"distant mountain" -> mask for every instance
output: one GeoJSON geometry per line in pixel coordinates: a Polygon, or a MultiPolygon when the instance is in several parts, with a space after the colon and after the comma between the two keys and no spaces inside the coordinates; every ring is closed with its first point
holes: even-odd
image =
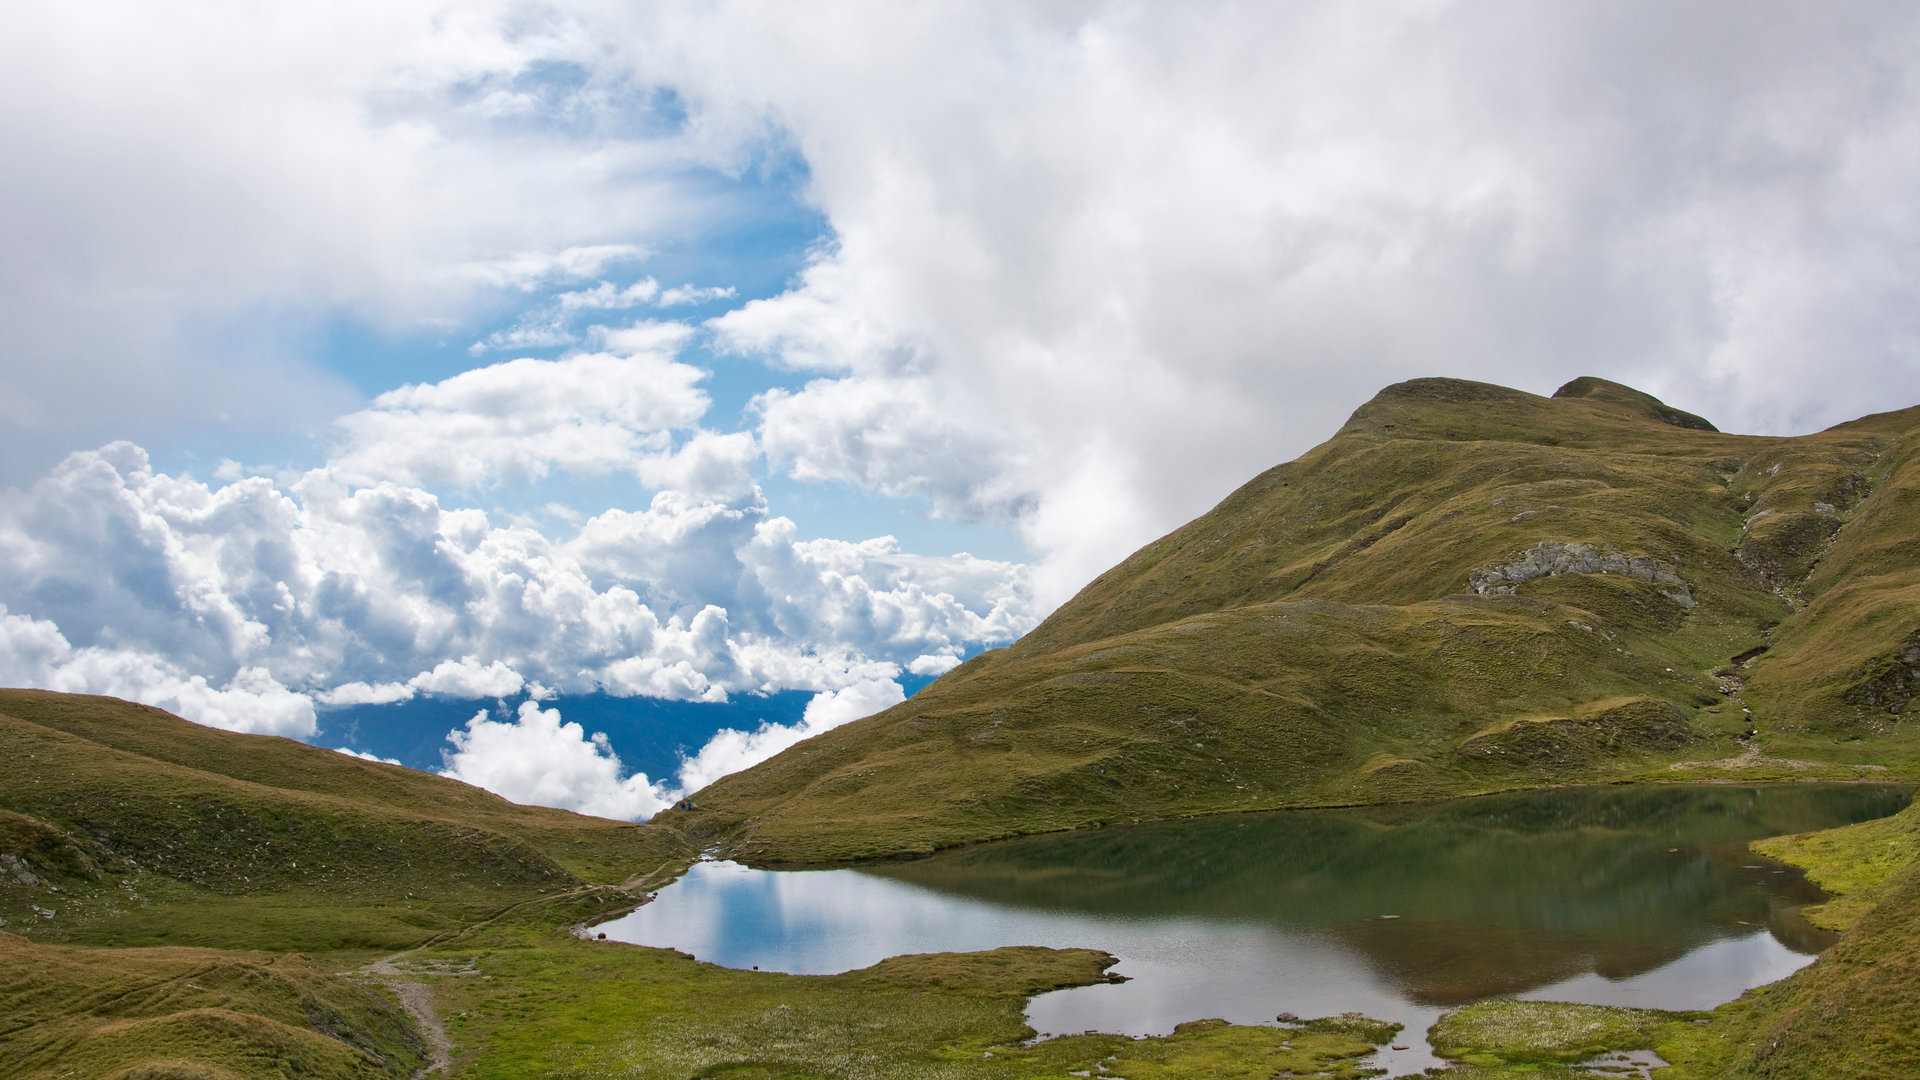
{"type": "Polygon", "coordinates": [[[719,781],[662,819],[750,861],[814,861],[913,853],[976,840],[1116,821],[1235,810],[1410,800],[1570,781],[1873,776],[1892,779],[1920,773],[1920,740],[1907,710],[1920,689],[1920,406],[1793,438],[1734,435],[1624,385],[1582,377],[1547,398],[1482,383],[1429,378],[1388,386],[1321,446],[1254,479],[1205,515],[1133,554],[1014,645],[973,658],[898,707],[816,737],[761,765],[719,781]]]}

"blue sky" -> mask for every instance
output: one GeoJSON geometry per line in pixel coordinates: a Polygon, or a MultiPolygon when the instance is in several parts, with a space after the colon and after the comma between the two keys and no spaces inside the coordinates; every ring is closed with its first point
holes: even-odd
{"type": "Polygon", "coordinates": [[[1326,436],[1383,384],[1450,374],[1544,392],[1586,373],[1634,384],[1735,431],[1802,432],[1920,398],[1920,227],[1908,208],[1920,177],[1916,14],[1904,6],[1859,5],[1844,19],[1794,4],[1389,4],[1362,14],[1343,4],[795,4],[412,1],[231,7],[110,3],[23,11],[0,46],[0,317],[0,681],[139,698],[217,726],[319,739],[386,714],[393,728],[351,749],[439,746],[441,769],[515,797],[628,817],[817,731],[887,706],[962,658],[1015,639],[1102,569],[1326,436]]]}

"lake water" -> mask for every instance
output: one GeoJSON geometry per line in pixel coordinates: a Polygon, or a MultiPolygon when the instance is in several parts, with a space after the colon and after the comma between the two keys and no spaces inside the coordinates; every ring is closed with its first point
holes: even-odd
{"type": "Polygon", "coordinates": [[[1044,835],[959,849],[925,859],[825,870],[763,871],[728,862],[702,862],[632,915],[598,926],[610,939],[677,949],[725,966],[810,974],[845,972],[898,954],[1030,945],[1100,948],[1114,954],[1127,981],[1036,996],[1027,1017],[1042,1035],[1096,1030],[1137,1035],[1168,1033],[1178,1022],[1214,1016],[1241,1023],[1271,1022],[1283,1011],[1309,1018],[1352,1010],[1405,1024],[1404,1051],[1384,1050],[1374,1063],[1398,1075],[1436,1064],[1423,1033],[1445,1009],[1493,995],[1678,1009],[1711,1007],[1799,969],[1835,939],[1804,921],[1799,909],[1823,898],[1797,871],[1748,852],[1749,840],[1882,817],[1907,805],[1913,789],[1892,784],[1574,788],[1406,806],[1234,815],[1044,835]]]}

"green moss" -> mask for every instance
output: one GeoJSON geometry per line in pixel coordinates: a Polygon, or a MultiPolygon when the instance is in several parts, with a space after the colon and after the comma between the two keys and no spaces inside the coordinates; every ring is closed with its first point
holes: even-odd
{"type": "Polygon", "coordinates": [[[1505,1065],[1549,1063],[1571,1064],[1593,1058],[1607,1051],[1652,1048],[1657,1031],[1673,1021],[1673,1014],[1604,1006],[1497,999],[1477,1003],[1446,1013],[1428,1032],[1429,1041],[1439,1055],[1479,1065],[1505,1065]]]}

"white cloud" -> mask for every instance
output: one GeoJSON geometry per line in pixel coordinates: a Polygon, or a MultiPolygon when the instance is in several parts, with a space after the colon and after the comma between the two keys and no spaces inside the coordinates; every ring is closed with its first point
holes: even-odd
{"type": "Polygon", "coordinates": [[[515,671],[496,659],[482,666],[474,656],[467,656],[457,661],[445,661],[409,681],[408,686],[417,690],[460,698],[505,697],[518,694],[526,681],[515,671]]]}
{"type": "MultiPolygon", "coordinates": [[[[72,456],[39,483],[0,502],[0,597],[13,619],[6,672],[17,683],[174,702],[191,718],[256,730],[311,731],[313,706],[388,703],[427,693],[483,699],[523,692],[640,694],[680,700],[723,701],[733,693],[793,689],[832,691],[866,680],[891,680],[910,664],[1010,640],[1034,624],[1035,614],[1025,567],[966,556],[932,557],[903,553],[890,537],[867,541],[799,540],[793,522],[770,514],[755,492],[724,502],[685,487],[658,491],[644,511],[609,510],[580,522],[569,540],[555,540],[525,524],[497,525],[482,511],[447,507],[425,489],[385,481],[358,488],[321,468],[284,487],[257,475],[217,486],[157,471],[139,447],[123,443],[72,456]]],[[[694,437],[673,461],[729,452],[742,439],[694,437]]],[[[688,468],[676,481],[697,489],[699,469],[688,468]]]]}
{"type": "Polygon", "coordinates": [[[241,667],[220,687],[201,675],[187,673],[164,657],[136,649],[101,647],[74,648],[53,622],[10,613],[0,603],[0,684],[115,696],[160,707],[195,722],[232,731],[304,737],[317,731],[312,699],[281,684],[264,667],[241,667]]]}
{"type": "Polygon", "coordinates": [[[936,676],[941,675],[959,665],[960,661],[958,656],[944,653],[940,654],[924,654],[913,659],[907,666],[907,670],[913,674],[923,676],[936,676]]]}
{"type": "Polygon", "coordinates": [[[391,758],[383,758],[369,752],[359,751],[344,747],[335,747],[336,752],[367,761],[395,765],[402,765],[399,760],[391,758]]]}
{"type": "Polygon", "coordinates": [[[572,344],[579,340],[562,321],[543,312],[535,312],[524,318],[511,327],[488,335],[484,340],[473,343],[468,349],[470,355],[479,356],[485,353],[521,349],[543,349],[572,344]]]}
{"type": "Polygon", "coordinates": [[[680,324],[647,324],[603,335],[624,351],[577,353],[553,361],[521,358],[470,370],[436,383],[405,386],[378,396],[370,407],[335,421],[346,439],[328,469],[337,478],[360,484],[383,480],[474,488],[502,483],[528,484],[556,469],[589,475],[658,467],[672,474],[673,431],[693,428],[706,411],[710,400],[698,385],[706,373],[672,358],[691,330],[680,324]]]}
{"type": "Polygon", "coordinates": [[[796,477],[840,479],[879,493],[928,497],[945,516],[1014,523],[1043,560],[1036,586],[1050,605],[1143,542],[1202,511],[1245,479],[1322,439],[1380,386],[1415,375],[1462,375],[1546,392],[1579,373],[1636,383],[1737,430],[1804,431],[1887,406],[1884,388],[1920,386],[1920,310],[1905,302],[1920,282],[1920,227],[1900,192],[1920,184],[1920,92],[1904,59],[1920,42],[1920,15],[1884,6],[1850,21],[1791,6],[1694,5],[1680,13],[1597,5],[1404,5],[1358,13],[1340,4],[1047,7],[993,3],[898,8],[881,19],[853,4],[773,12],[727,34],[675,17],[646,53],[684,85],[697,110],[775,113],[792,132],[835,237],[792,289],[715,319],[723,344],[822,376],[802,389],[763,397],[761,439],[769,457],[796,477]]]}
{"type": "Polygon", "coordinates": [[[660,293],[660,286],[654,278],[646,277],[624,288],[619,288],[606,281],[600,281],[594,288],[563,293],[555,297],[555,301],[562,310],[621,310],[652,303],[660,293]]]}
{"type": "Polygon", "coordinates": [[[659,297],[659,306],[668,307],[691,304],[709,303],[718,300],[731,298],[737,294],[733,287],[698,287],[688,284],[665,290],[659,297]]]}
{"type": "Polygon", "coordinates": [[[864,679],[841,689],[819,692],[808,705],[798,725],[764,725],[751,733],[730,729],[719,732],[692,757],[683,762],[678,774],[681,793],[691,794],[722,777],[762,762],[807,738],[890,707],[906,700],[902,686],[890,679],[864,679]]]}
{"type": "Polygon", "coordinates": [[[313,696],[319,704],[334,706],[380,705],[412,700],[418,694],[415,687],[405,683],[389,683],[371,684],[361,681],[355,681],[342,684],[313,696]]]}
{"type": "Polygon", "coordinates": [[[576,282],[597,276],[612,264],[635,261],[647,255],[645,249],[631,244],[596,244],[574,246],[551,252],[529,251],[501,258],[462,263],[450,269],[452,275],[494,286],[528,292],[555,282],[576,282]]]}
{"type": "Polygon", "coordinates": [[[483,787],[516,802],[557,807],[616,819],[645,819],[670,803],[643,773],[621,777],[621,762],[599,732],[589,737],[578,723],[562,721],[559,711],[541,709],[536,702],[524,702],[513,722],[491,720],[483,710],[447,737],[454,747],[441,774],[483,787]]]}

